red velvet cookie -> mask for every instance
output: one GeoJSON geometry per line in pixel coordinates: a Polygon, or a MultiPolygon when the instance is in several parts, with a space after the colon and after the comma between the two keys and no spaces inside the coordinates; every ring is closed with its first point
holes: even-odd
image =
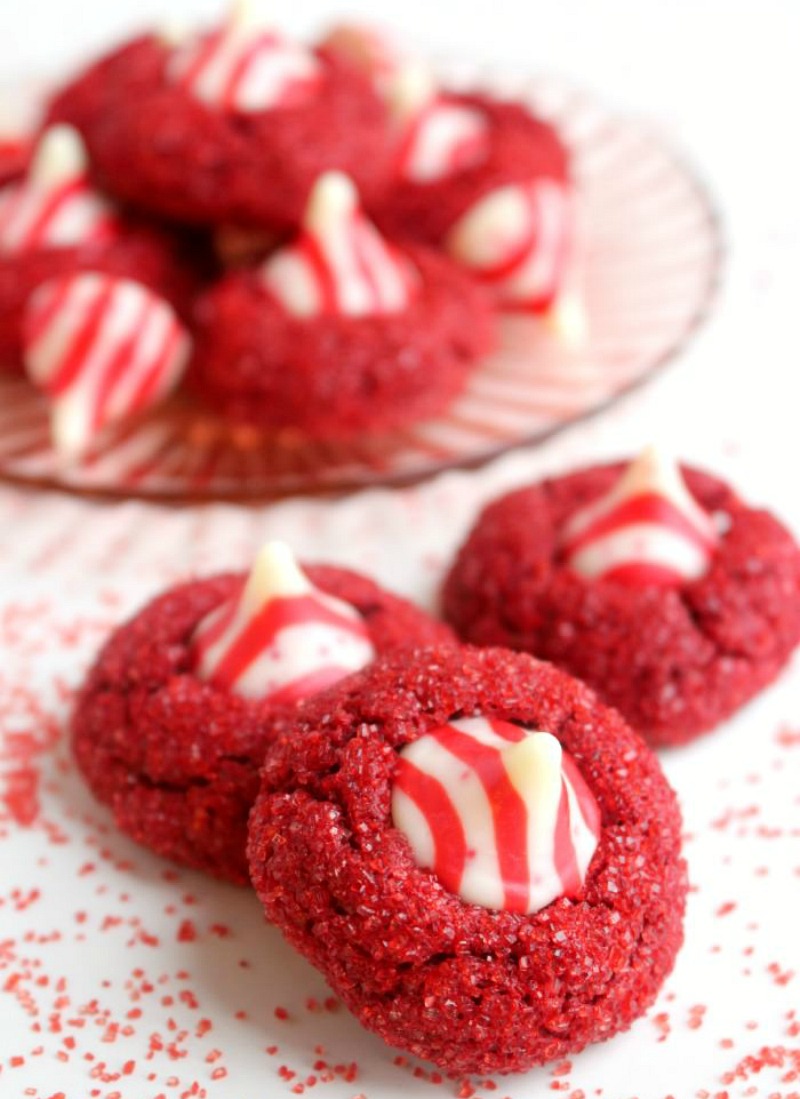
{"type": "MultiPolygon", "coordinates": [[[[242,109],[227,90],[219,103],[207,94],[194,95],[189,81],[200,74],[201,52],[219,38],[219,31],[176,49],[153,36],[137,39],[102,59],[56,96],[50,107],[50,119],[70,122],[84,134],[98,179],[118,197],[180,221],[214,225],[225,223],[286,230],[297,224],[311,186],[320,172],[333,168],[349,172],[372,201],[383,191],[388,178],[391,151],[384,107],[365,79],[347,64],[309,54],[317,68],[317,79],[306,95],[290,87],[269,110],[242,109]],[[176,57],[182,66],[175,73],[176,57]]],[[[243,73],[255,54],[246,42],[240,61],[243,73]]],[[[255,44],[272,41],[277,36],[262,34],[255,44]]]]}
{"type": "MultiPolygon", "coordinates": [[[[622,464],[587,469],[512,492],[487,506],[461,549],[444,587],[444,611],[463,638],[480,645],[506,645],[552,661],[590,684],[606,702],[617,707],[637,730],[655,745],[683,743],[723,721],[775,678],[800,639],[800,551],[788,531],[770,514],[743,503],[732,489],[710,475],[685,467],[684,519],[661,515],[676,524],[666,543],[666,555],[646,562],[626,560],[613,514],[597,514],[598,505],[619,489],[622,464]],[[717,530],[705,551],[685,519],[689,511],[704,512],[717,530]],[[574,565],[591,564],[598,551],[612,554],[604,575],[584,575],[574,565]],[[687,575],[672,575],[672,564],[683,558],[691,564],[687,575]],[[576,515],[594,523],[593,531],[575,532],[576,515]]],[[[641,498],[617,501],[638,535],[665,501],[641,498]]]]}
{"type": "Polygon", "coordinates": [[[484,94],[456,94],[438,85],[431,70],[372,27],[345,24],[333,29],[324,42],[325,50],[361,68],[387,103],[396,144],[393,186],[374,213],[379,225],[396,238],[406,236],[445,251],[485,285],[502,308],[551,314],[557,328],[571,341],[583,340],[585,324],[581,302],[572,283],[573,222],[567,151],[553,127],[533,115],[522,103],[498,101],[484,94]]]}
{"type": "MultiPolygon", "coordinates": [[[[72,721],[73,746],[78,763],[95,795],[111,807],[119,827],[135,840],[176,861],[237,883],[247,882],[245,851],[247,815],[258,788],[258,772],[266,748],[296,706],[288,694],[260,700],[230,691],[219,679],[200,678],[193,641],[199,625],[239,592],[243,578],[227,575],[183,584],[154,600],[108,640],[82,689],[72,721]]],[[[404,600],[385,591],[366,578],[340,568],[317,566],[307,568],[308,578],[324,592],[352,606],[365,623],[367,639],[378,653],[418,644],[453,644],[450,630],[404,600]]]]}
{"type": "MultiPolygon", "coordinates": [[[[676,801],[653,755],[617,713],[601,705],[589,689],[553,667],[503,650],[454,650],[385,658],[308,705],[267,753],[260,793],[250,818],[249,853],[252,879],[268,916],[323,975],[361,1022],[390,1043],[457,1073],[519,1072],[578,1050],[628,1027],[652,1003],[680,948],[687,882],[680,850],[680,819],[676,801]],[[533,913],[469,902],[422,865],[396,820],[395,800],[410,753],[445,731],[457,745],[448,780],[454,788],[482,763],[490,736],[484,726],[526,749],[534,742],[527,730],[544,730],[559,757],[570,755],[575,780],[599,809],[598,841],[582,884],[533,913]],[[461,752],[456,742],[478,717],[478,739],[461,752]]],[[[437,859],[461,840],[439,782],[418,786],[429,799],[437,859]]],[[[495,827],[514,828],[514,805],[508,786],[493,806],[495,827]]],[[[484,781],[497,781],[503,754],[486,762],[484,781]]],[[[498,842],[500,861],[509,854],[498,842]]]]}
{"type": "Polygon", "coordinates": [[[578,300],[570,289],[573,245],[573,216],[567,151],[552,126],[531,114],[522,104],[497,101],[481,95],[451,95],[442,93],[419,107],[402,130],[394,185],[376,215],[377,224],[401,239],[404,235],[442,249],[491,291],[502,308],[536,313],[561,312],[562,300],[569,301],[573,314],[578,300]]]}
{"type": "Polygon", "coordinates": [[[491,192],[503,187],[543,179],[551,180],[565,189],[569,186],[569,157],[564,145],[551,125],[530,113],[522,104],[492,99],[484,95],[448,95],[444,98],[446,103],[478,112],[486,118],[488,126],[487,155],[453,173],[425,182],[416,182],[397,178],[376,215],[378,223],[394,236],[408,236],[433,246],[441,246],[456,221],[472,206],[491,192]]]}
{"type": "Polygon", "coordinates": [[[118,209],[89,182],[84,152],[78,135],[68,127],[56,127],[44,132],[25,177],[0,187],[0,368],[21,369],[23,318],[32,295],[43,283],[82,272],[95,272],[132,280],[147,286],[186,316],[200,280],[193,267],[206,267],[200,252],[189,254],[189,242],[118,209]]]}
{"type": "Polygon", "coordinates": [[[479,357],[492,347],[493,312],[483,292],[448,259],[419,246],[400,251],[382,239],[358,210],[357,197],[345,177],[328,172],[313,189],[300,235],[257,269],[231,273],[199,300],[196,311],[196,350],[189,376],[200,395],[232,418],[272,429],[293,428],[314,438],[339,439],[363,431],[380,431],[436,414],[458,394],[479,357]]]}

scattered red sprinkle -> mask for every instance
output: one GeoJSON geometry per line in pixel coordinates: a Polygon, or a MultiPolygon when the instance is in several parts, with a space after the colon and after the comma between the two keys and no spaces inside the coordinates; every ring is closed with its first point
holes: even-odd
{"type": "Polygon", "coordinates": [[[778,732],[775,738],[778,744],[784,747],[795,747],[800,745],[800,730],[791,728],[784,726],[778,732]]]}
{"type": "MultiPolygon", "coordinates": [[[[781,1076],[781,1083],[793,1083],[800,1080],[800,1049],[790,1049],[778,1044],[778,1046],[763,1046],[756,1053],[743,1057],[733,1069],[722,1076],[723,1084],[731,1084],[737,1081],[747,1081],[767,1068],[774,1068],[787,1071],[781,1076]]],[[[776,1099],[793,1099],[793,1096],[781,1095],[776,1099]]]]}
{"type": "Polygon", "coordinates": [[[689,1029],[699,1029],[702,1025],[704,1016],[707,1010],[706,1006],[698,1004],[690,1007],[688,1025],[689,1029]]]}
{"type": "Polygon", "coordinates": [[[658,1042],[664,1042],[669,1036],[671,1032],[670,1019],[669,1013],[665,1012],[661,1012],[652,1017],[652,1021],[657,1028],[659,1032],[658,1042]]]}
{"type": "Polygon", "coordinates": [[[776,961],[767,965],[767,970],[772,977],[775,984],[781,986],[786,986],[792,981],[795,975],[794,970],[783,969],[776,961]]]}
{"type": "Polygon", "coordinates": [[[177,940],[181,942],[191,942],[196,940],[197,936],[197,932],[194,922],[188,919],[184,919],[180,925],[177,934],[177,940]]]}

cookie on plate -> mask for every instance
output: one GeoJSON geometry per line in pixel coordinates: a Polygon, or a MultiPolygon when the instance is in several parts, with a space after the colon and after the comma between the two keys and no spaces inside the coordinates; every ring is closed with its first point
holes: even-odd
{"type": "Polygon", "coordinates": [[[404,55],[392,42],[369,27],[345,26],[335,29],[326,40],[324,48],[359,65],[371,78],[389,106],[396,143],[393,184],[375,213],[379,225],[396,238],[405,236],[442,249],[488,287],[502,307],[542,314],[548,312],[569,322],[572,337],[581,311],[572,283],[573,215],[568,151],[553,126],[519,102],[501,101],[482,93],[456,93],[438,85],[428,66],[404,55]]]}
{"type": "Polygon", "coordinates": [[[250,822],[249,853],[252,880],[268,916],[317,968],[360,1021],[387,1041],[456,1073],[520,1072],[623,1030],[652,1003],[680,948],[687,881],[680,849],[680,810],[654,755],[617,713],[599,703],[592,691],[553,666],[503,650],[452,649],[385,658],[306,706],[269,751],[250,822]]]}
{"type": "Polygon", "coordinates": [[[444,587],[444,614],[464,638],[476,644],[505,645],[550,660],[587,682],[654,745],[678,744],[692,739],[730,716],[777,676],[800,639],[800,550],[790,534],[769,512],[749,506],[728,485],[705,473],[676,466],[650,449],[632,463],[593,467],[514,491],[486,507],[461,549],[444,587]]]}
{"type": "Polygon", "coordinates": [[[80,693],[71,724],[76,760],[95,795],[110,806],[120,828],[142,844],[173,860],[240,884],[247,881],[245,851],[247,815],[258,788],[258,771],[267,747],[302,700],[371,662],[376,654],[420,644],[453,645],[451,631],[414,606],[354,572],[329,566],[298,567],[286,546],[270,542],[261,553],[249,578],[229,574],[182,584],[157,598],[109,638],[80,693]]]}
{"type": "Polygon", "coordinates": [[[24,362],[29,379],[47,395],[52,445],[63,463],[71,464],[87,458],[106,438],[107,429],[158,405],[179,385],[190,355],[191,339],[169,302],[138,282],[88,270],[48,280],[35,290],[25,308],[23,322],[24,362]]]}
{"type": "Polygon", "coordinates": [[[238,2],[220,27],[188,36],[152,35],[136,39],[98,62],[56,96],[50,107],[50,118],[74,124],[85,136],[97,176],[114,195],[180,221],[214,225],[227,224],[289,230],[298,223],[312,184],[320,173],[333,168],[349,172],[365,194],[376,198],[386,185],[391,160],[385,107],[359,71],[335,58],[323,57],[281,36],[252,3],[238,2]]]}
{"type": "Polygon", "coordinates": [[[94,186],[90,179],[88,158],[79,134],[69,126],[54,126],[42,133],[25,176],[0,188],[0,369],[22,369],[23,318],[27,304],[37,288],[49,280],[89,271],[133,280],[151,289],[185,314],[199,282],[181,246],[172,235],[124,212],[94,186]]]}
{"type": "Polygon", "coordinates": [[[290,428],[316,439],[334,439],[396,427],[440,412],[463,388],[469,372],[493,343],[493,314],[487,295],[447,258],[420,246],[401,250],[384,239],[360,211],[358,195],[351,181],[340,173],[327,173],[314,185],[298,236],[255,269],[231,272],[199,299],[196,310],[196,349],[190,376],[195,389],[226,416],[270,429],[290,428]]]}

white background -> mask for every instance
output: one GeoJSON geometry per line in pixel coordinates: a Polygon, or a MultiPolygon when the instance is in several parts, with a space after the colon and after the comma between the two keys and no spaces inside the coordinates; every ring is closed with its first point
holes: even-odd
{"type": "MultiPolygon", "coordinates": [[[[0,489],[0,609],[6,615],[42,606],[38,628],[30,614],[0,662],[0,691],[15,681],[37,689],[59,719],[67,711],[54,686],[56,676],[74,684],[108,625],[174,576],[242,563],[265,535],[284,535],[303,553],[363,567],[406,594],[431,602],[447,559],[482,502],[507,485],[658,441],[729,478],[750,498],[770,505],[800,532],[797,461],[800,355],[800,169],[798,165],[800,2],[704,0],[459,4],[410,1],[352,4],[349,9],[396,25],[436,51],[562,74],[596,91],[620,111],[647,115],[684,149],[711,186],[725,223],[730,258],[716,314],[679,363],[608,415],[571,430],[541,450],[508,458],[477,474],[455,474],[405,493],[378,492],[345,502],[287,503],[271,509],[167,512],[132,504],[114,508],[0,489]],[[74,645],[67,627],[79,617],[85,625],[74,645]]],[[[800,715],[798,668],[727,729],[663,760],[685,808],[693,892],[686,946],[656,1008],[630,1034],[575,1058],[567,1076],[553,1078],[549,1068],[478,1094],[523,1099],[582,1091],[608,1099],[693,1099],[697,1095],[790,1096],[800,1082],[785,1078],[800,1040],[790,1035],[787,1015],[800,1001],[797,982],[777,983],[769,965],[800,969],[795,925],[799,890],[797,834],[800,749],[780,748],[776,730],[800,715]],[[724,1082],[724,1074],[765,1046],[785,1064],[724,1082]],[[654,1017],[669,1014],[668,1040],[658,1044],[654,1017]],[[690,1026],[696,1005],[706,1005],[702,1026],[690,1026]],[[741,814],[736,825],[713,828],[728,813],[741,814]],[[728,917],[714,915],[729,900],[737,905],[728,917]],[[565,1079],[571,1090],[550,1090],[565,1079]]],[[[233,929],[232,946],[203,935],[197,943],[176,947],[162,864],[104,829],[109,821],[70,773],[60,774],[63,746],[48,765],[43,808],[71,831],[72,845],[52,849],[36,828],[11,836],[2,853],[6,885],[42,889],[42,901],[20,914],[0,905],[0,942],[29,928],[71,927],[78,908],[101,913],[96,881],[77,876],[88,844],[106,843],[111,852],[98,871],[110,894],[131,893],[130,911],[162,936],[161,947],[126,950],[110,935],[40,949],[48,965],[67,975],[76,1004],[95,996],[101,974],[114,982],[104,1000],[124,1006],[123,981],[137,958],[154,973],[190,967],[229,1075],[214,1081],[205,1058],[212,1041],[193,1045],[175,1071],[206,1088],[209,1099],[264,1099],[293,1094],[263,1047],[280,1041],[284,1062],[309,1072],[316,1038],[328,1044],[331,1061],[358,1059],[363,1071],[357,1082],[316,1088],[320,1099],[451,1096],[457,1087],[432,1085],[392,1066],[392,1055],[342,1014],[323,1021],[302,1011],[305,995],[324,993],[319,979],[284,953],[248,896],[185,873],[176,886],[199,898],[192,912],[201,927],[223,920],[233,929]],[[276,1026],[273,1007],[287,1002],[296,1016],[292,1028],[276,1026]],[[235,966],[241,955],[253,963],[244,976],[235,966]],[[248,1011],[248,1022],[234,1020],[234,1007],[248,1011]]],[[[166,3],[3,2],[0,12],[0,72],[5,77],[69,66],[83,49],[164,14],[166,3]]],[[[34,1045],[29,1019],[9,997],[0,997],[0,1095],[88,1099],[88,1064],[76,1053],[66,1065],[54,1060],[55,1038],[22,1068],[9,1070],[7,1057],[34,1045]]],[[[294,29],[320,25],[340,13],[306,2],[286,15],[294,29]]],[[[141,1056],[121,1091],[122,1099],[154,1099],[141,1056]]],[[[171,2],[169,17],[216,9],[213,3],[171,2]]],[[[167,1094],[170,1065],[148,1062],[167,1094]]],[[[152,1009],[152,1028],[165,1025],[165,1010],[152,1009]]],[[[98,1045],[111,1064],[124,1051],[98,1045]]]]}

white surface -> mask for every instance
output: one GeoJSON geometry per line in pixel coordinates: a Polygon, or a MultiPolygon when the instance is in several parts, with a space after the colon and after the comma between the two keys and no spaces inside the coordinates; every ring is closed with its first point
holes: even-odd
{"type": "MultiPolygon", "coordinates": [[[[511,484],[658,441],[729,478],[750,498],[771,506],[799,531],[800,503],[796,488],[800,170],[795,152],[800,80],[800,5],[794,0],[595,3],[564,0],[546,5],[499,0],[488,8],[415,0],[394,7],[365,1],[359,8],[400,23],[440,49],[563,72],[604,93],[622,108],[655,114],[682,141],[719,198],[731,246],[730,267],[717,313],[679,364],[607,416],[575,428],[539,451],[508,458],[477,474],[451,474],[419,489],[334,502],[289,502],[267,509],[162,510],[142,505],[94,506],[64,498],[0,490],[0,709],[6,757],[19,729],[45,739],[51,725],[29,709],[34,692],[56,728],[67,710],[65,684],[75,684],[109,626],[174,577],[243,563],[265,537],[285,537],[300,555],[346,562],[423,601],[432,601],[446,561],[482,502],[511,484]]],[[[43,821],[0,840],[4,870],[0,911],[0,981],[27,967],[32,976],[0,996],[0,1095],[42,1097],[143,1099],[205,1093],[209,1099],[289,1097],[319,1056],[332,1064],[359,1061],[358,1078],[318,1084],[310,1095],[337,1099],[456,1095],[461,1084],[416,1078],[345,1014],[308,1011],[306,998],[326,996],[323,983],[264,926],[252,897],[188,873],[165,881],[165,865],[117,835],[69,768],[64,743],[41,754],[43,821]],[[197,941],[177,942],[177,928],[187,916],[198,926],[197,941]],[[134,1031],[111,1043],[105,1012],[134,1031]],[[136,1062],[119,1083],[102,1081],[131,1061],[136,1062]],[[65,1029],[55,1033],[48,1016],[61,1010],[65,1029]],[[280,1064],[300,1074],[287,1081],[277,1074],[280,1064]],[[133,1005],[144,1010],[142,1019],[124,1020],[133,1005]],[[275,1019],[276,1005],[288,1008],[290,1021],[275,1019]],[[187,983],[201,1005],[178,994],[187,983]],[[101,929],[104,914],[122,919],[101,929]]],[[[561,1076],[552,1067],[476,1089],[478,1095],[527,1099],[553,1094],[622,1099],[791,1096],[800,1090],[800,1042],[788,1013],[797,1008],[800,955],[796,936],[800,747],[777,737],[780,725],[798,720],[800,673],[795,670],[724,730],[663,760],[684,806],[692,882],[686,945],[656,1007],[628,1034],[578,1056],[561,1076]],[[765,1046],[776,1064],[756,1073],[753,1061],[728,1082],[724,1075],[765,1046]]],[[[134,18],[164,9],[157,1],[80,5],[32,0],[0,9],[0,64],[7,75],[63,62],[80,41],[101,42],[134,18]]],[[[290,14],[299,25],[337,13],[309,4],[290,14]]],[[[171,1],[170,18],[202,7],[171,1]]]]}

